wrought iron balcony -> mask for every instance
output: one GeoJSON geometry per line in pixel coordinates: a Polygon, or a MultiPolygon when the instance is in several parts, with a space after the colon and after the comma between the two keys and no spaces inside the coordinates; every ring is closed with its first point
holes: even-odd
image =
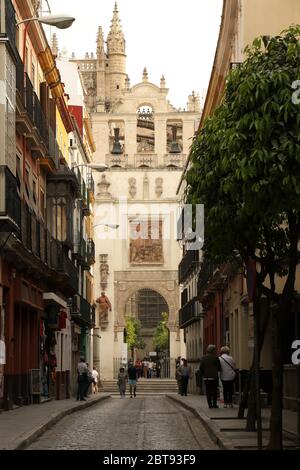
{"type": "Polygon", "coordinates": [[[184,328],[187,326],[191,323],[200,319],[200,306],[198,301],[197,298],[193,298],[182,307],[179,311],[179,326],[180,328],[184,328]]]}
{"type": "Polygon", "coordinates": [[[40,164],[46,171],[51,172],[55,169],[57,169],[59,165],[59,147],[56,138],[55,133],[51,127],[49,127],[49,138],[48,151],[44,158],[40,158],[40,164]]]}
{"type": "Polygon", "coordinates": [[[81,324],[82,323],[87,324],[91,327],[94,323],[94,320],[92,314],[93,313],[91,304],[79,294],[76,294],[72,299],[71,310],[71,314],[73,318],[79,320],[81,324]]]}
{"type": "Polygon", "coordinates": [[[199,300],[203,300],[203,298],[208,296],[219,289],[223,285],[227,278],[219,269],[219,265],[209,260],[205,259],[203,263],[202,263],[198,278],[197,292],[199,300]]]}
{"type": "Polygon", "coordinates": [[[7,166],[0,166],[0,231],[8,232],[19,231],[21,227],[21,203],[20,198],[18,194],[17,187],[17,180],[7,166]]]}
{"type": "Polygon", "coordinates": [[[179,265],[179,272],[178,270],[179,278],[179,283],[181,284],[187,279],[189,275],[192,271],[199,263],[199,250],[187,250],[181,261],[179,265]]]}
{"type": "Polygon", "coordinates": [[[22,135],[26,134],[27,142],[28,147],[31,149],[33,156],[43,158],[49,150],[49,136],[48,125],[38,97],[35,92],[29,76],[24,71],[22,62],[19,56],[18,56],[16,68],[16,84],[18,92],[17,96],[20,101],[17,100],[17,108],[16,123],[18,131],[22,135]]]}
{"type": "Polygon", "coordinates": [[[7,38],[9,47],[11,48],[14,53],[17,51],[16,44],[16,16],[14,7],[11,0],[0,0],[0,42],[2,38],[7,38]]]}
{"type": "Polygon", "coordinates": [[[63,283],[64,287],[68,289],[68,292],[72,291],[74,293],[78,291],[78,273],[77,269],[72,261],[68,256],[64,249],[63,245],[60,241],[56,240],[51,237],[50,242],[50,267],[54,270],[63,275],[64,279],[63,283]]]}
{"type": "Polygon", "coordinates": [[[24,107],[24,94],[25,90],[24,83],[24,66],[21,58],[18,52],[16,54],[16,89],[19,94],[19,96],[24,107]]]}

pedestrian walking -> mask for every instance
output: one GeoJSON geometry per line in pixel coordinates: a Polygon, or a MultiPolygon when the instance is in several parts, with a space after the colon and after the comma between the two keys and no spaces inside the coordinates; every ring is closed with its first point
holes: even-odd
{"type": "Polygon", "coordinates": [[[217,402],[218,384],[218,374],[221,369],[221,367],[219,359],[216,355],[216,345],[209,345],[207,348],[207,354],[202,357],[200,364],[200,371],[202,376],[204,380],[206,392],[208,407],[211,408],[218,408],[217,402]]]}
{"type": "Polygon", "coordinates": [[[89,388],[90,386],[93,382],[93,377],[92,372],[89,367],[89,364],[87,363],[86,362],[87,368],[86,382],[85,386],[84,397],[87,398],[88,396],[89,388]]]}
{"type": "Polygon", "coordinates": [[[93,381],[92,384],[93,392],[94,394],[98,392],[98,388],[99,374],[96,368],[94,367],[93,366],[92,377],[93,381]]]}
{"type": "Polygon", "coordinates": [[[159,378],[161,377],[161,364],[159,359],[156,364],[156,377],[159,378]]]}
{"type": "Polygon", "coordinates": [[[176,362],[177,366],[175,374],[175,378],[177,382],[178,392],[178,394],[181,394],[182,388],[182,377],[180,368],[181,366],[181,359],[177,358],[179,359],[179,363],[178,360],[176,362]]]}
{"type": "Polygon", "coordinates": [[[189,380],[192,378],[192,370],[190,366],[189,367],[186,359],[182,359],[182,364],[178,369],[178,371],[181,377],[181,395],[183,396],[187,396],[187,392],[189,380]]]}
{"type": "Polygon", "coordinates": [[[85,361],[85,357],[81,357],[77,367],[77,381],[78,385],[77,392],[77,400],[84,401],[86,401],[84,397],[86,388],[87,381],[88,367],[85,361]]]}
{"type": "Polygon", "coordinates": [[[132,361],[129,362],[128,371],[128,381],[130,388],[130,398],[132,398],[132,391],[135,398],[136,397],[136,393],[137,375],[137,371],[132,361]]]}
{"type": "Polygon", "coordinates": [[[135,363],[135,366],[137,370],[137,374],[138,378],[140,378],[142,373],[142,363],[140,359],[137,359],[135,363]]]}
{"type": "Polygon", "coordinates": [[[119,369],[118,380],[118,385],[121,398],[125,398],[126,390],[126,385],[128,378],[127,372],[126,372],[124,367],[122,367],[119,369]]]}
{"type": "Polygon", "coordinates": [[[143,365],[143,370],[144,378],[148,378],[148,376],[149,362],[147,358],[144,358],[143,365]]]}
{"type": "Polygon", "coordinates": [[[223,387],[224,407],[225,408],[229,407],[233,408],[232,400],[233,396],[234,384],[237,374],[236,364],[233,358],[230,354],[230,348],[224,345],[221,349],[221,354],[219,358],[220,365],[221,367],[220,376],[222,383],[223,387]]]}

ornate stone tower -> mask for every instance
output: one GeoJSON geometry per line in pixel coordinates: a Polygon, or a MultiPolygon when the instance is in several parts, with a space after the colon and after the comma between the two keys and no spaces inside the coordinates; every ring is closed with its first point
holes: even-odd
{"type": "Polygon", "coordinates": [[[96,69],[97,95],[97,112],[105,112],[106,90],[106,85],[105,74],[106,66],[108,63],[105,52],[104,45],[103,31],[101,26],[99,26],[97,38],[97,53],[96,51],[97,57],[96,69]]]}
{"type": "Polygon", "coordinates": [[[106,77],[107,77],[106,82],[108,86],[106,86],[106,94],[112,104],[118,101],[122,94],[122,91],[125,87],[125,81],[127,77],[126,70],[125,38],[121,26],[118,10],[117,3],[115,5],[110,31],[107,38],[107,52],[106,77]]]}

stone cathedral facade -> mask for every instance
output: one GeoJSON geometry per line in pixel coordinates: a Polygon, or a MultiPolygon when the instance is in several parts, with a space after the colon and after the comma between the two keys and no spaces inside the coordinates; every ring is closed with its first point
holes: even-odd
{"type": "Polygon", "coordinates": [[[141,359],[154,352],[161,356],[164,365],[169,364],[164,373],[173,377],[176,357],[185,353],[183,338],[178,327],[178,313],[180,302],[180,287],[178,283],[178,266],[180,259],[180,248],[176,239],[176,222],[178,207],[177,189],[189,151],[190,144],[200,118],[200,106],[198,97],[194,92],[189,96],[186,110],[175,109],[167,99],[168,93],[164,76],[161,77],[159,86],[149,81],[147,69],[143,70],[141,82],[131,86],[126,69],[126,44],[119,17],[118,8],[115,4],[110,30],[105,43],[101,26],[98,31],[96,52],[78,60],[74,55],[71,60],[77,62],[84,87],[86,104],[92,119],[93,134],[97,148],[94,160],[99,163],[106,163],[109,169],[104,173],[94,173],[96,185],[94,209],[96,254],[95,277],[96,298],[103,292],[111,304],[106,315],[99,308],[94,336],[94,365],[100,366],[101,379],[113,379],[122,360],[126,359],[126,330],[126,317],[133,316],[141,320],[144,349],[136,350],[135,355],[141,359]],[[169,344],[164,351],[157,352],[153,343],[153,334],[163,311],[168,313],[169,344]]]}

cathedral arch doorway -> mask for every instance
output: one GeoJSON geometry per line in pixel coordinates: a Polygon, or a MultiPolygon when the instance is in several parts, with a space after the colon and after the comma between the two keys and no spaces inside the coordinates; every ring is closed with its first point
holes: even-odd
{"type": "Polygon", "coordinates": [[[155,363],[156,367],[160,369],[158,373],[155,371],[155,376],[170,377],[170,366],[169,362],[170,352],[170,336],[167,324],[169,313],[169,307],[164,297],[158,291],[148,288],[142,288],[133,293],[127,301],[125,307],[125,317],[133,317],[139,320],[141,325],[141,337],[144,348],[135,350],[135,359],[142,359],[146,358],[155,363]],[[164,339],[164,343],[159,347],[156,346],[154,338],[155,333],[157,334],[157,327],[164,321],[166,326],[163,326],[163,332],[159,336],[164,339]]]}

